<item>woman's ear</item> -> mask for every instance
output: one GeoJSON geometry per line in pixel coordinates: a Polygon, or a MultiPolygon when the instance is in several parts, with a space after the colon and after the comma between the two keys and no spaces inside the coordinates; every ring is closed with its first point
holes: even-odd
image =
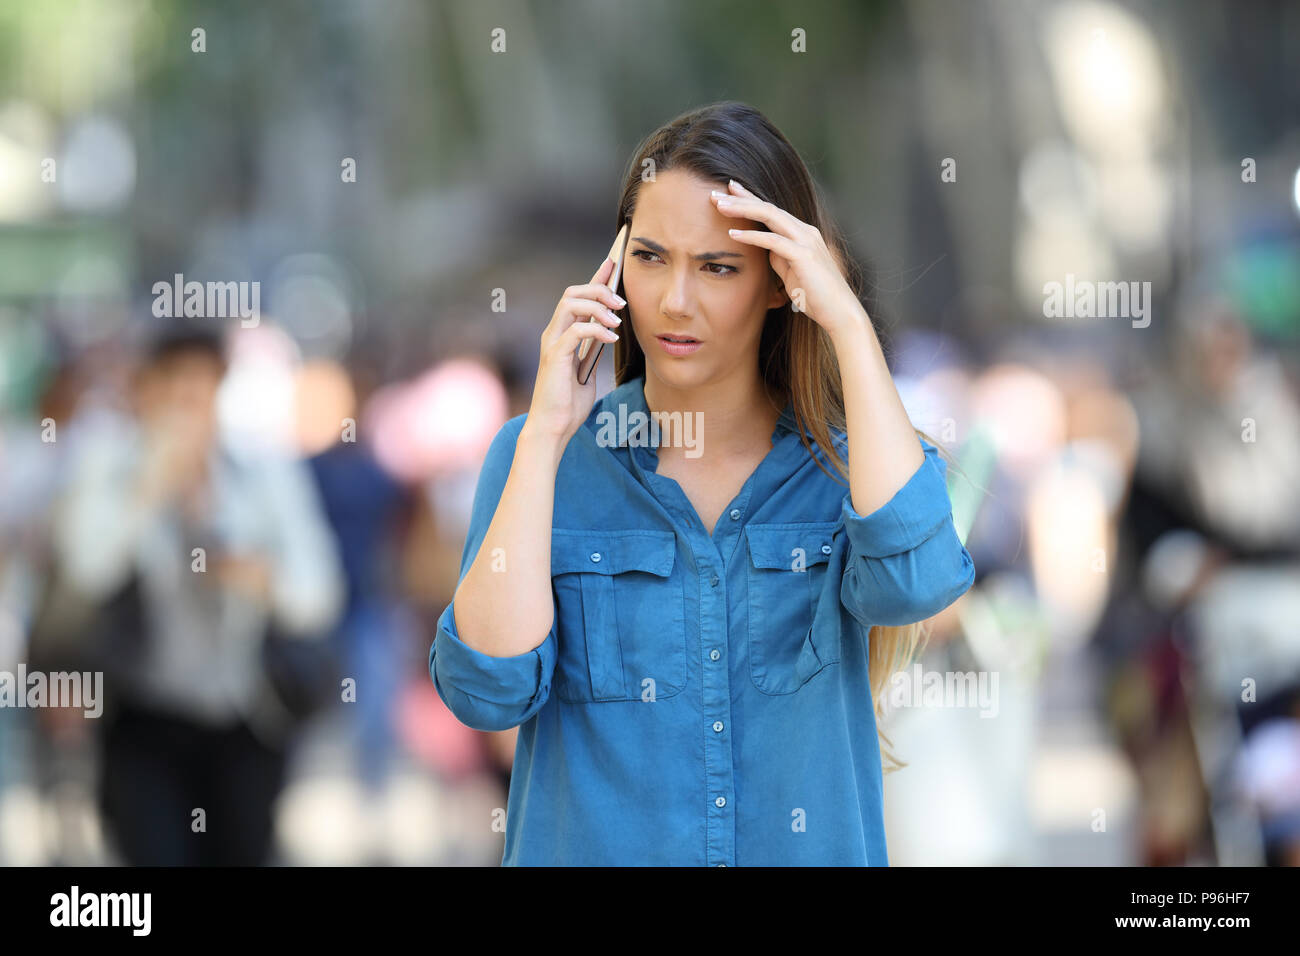
{"type": "Polygon", "coordinates": [[[767,309],[776,308],[783,305],[791,299],[786,292],[784,284],[774,271],[769,272],[770,288],[770,292],[767,304],[767,309]]]}

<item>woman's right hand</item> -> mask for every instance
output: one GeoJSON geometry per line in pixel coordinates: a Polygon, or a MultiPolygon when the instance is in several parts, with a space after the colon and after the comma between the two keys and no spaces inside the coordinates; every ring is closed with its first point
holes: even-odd
{"type": "Polygon", "coordinates": [[[623,307],[625,303],[604,285],[614,269],[614,261],[607,257],[588,284],[567,287],[541,338],[539,365],[532,401],[524,427],[566,445],[589,415],[596,399],[594,370],[584,386],[577,381],[578,353],[581,342],[588,338],[598,339],[589,348],[597,348],[600,341],[615,342],[619,336],[613,331],[622,321],[612,310],[623,307]],[[587,321],[594,316],[597,322],[587,321]]]}

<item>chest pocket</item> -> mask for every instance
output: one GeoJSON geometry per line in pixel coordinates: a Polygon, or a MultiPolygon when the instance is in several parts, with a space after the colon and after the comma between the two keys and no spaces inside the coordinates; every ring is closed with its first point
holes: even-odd
{"type": "Polygon", "coordinates": [[[685,592],[680,573],[674,574],[676,538],[672,531],[635,530],[619,531],[552,529],[552,583],[556,597],[558,650],[554,688],[560,699],[570,702],[620,701],[668,698],[682,691],[686,678],[685,592]]]}
{"type": "Polygon", "coordinates": [[[814,633],[813,620],[834,548],[833,537],[838,521],[794,524],[751,524],[745,529],[749,554],[748,579],[748,648],[752,681],[758,690],[771,696],[792,693],[827,666],[840,660],[838,629],[827,626],[824,634],[814,633]]]}

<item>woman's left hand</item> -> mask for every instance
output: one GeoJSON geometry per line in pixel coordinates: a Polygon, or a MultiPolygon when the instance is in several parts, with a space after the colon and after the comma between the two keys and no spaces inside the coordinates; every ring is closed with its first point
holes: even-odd
{"type": "Polygon", "coordinates": [[[735,240],[768,249],[772,267],[783,283],[795,311],[803,311],[834,339],[842,332],[870,323],[866,313],[834,260],[819,230],[769,202],[761,199],[732,179],[729,194],[711,193],[711,200],[722,215],[759,221],[772,231],[733,229],[728,232],[735,240]]]}

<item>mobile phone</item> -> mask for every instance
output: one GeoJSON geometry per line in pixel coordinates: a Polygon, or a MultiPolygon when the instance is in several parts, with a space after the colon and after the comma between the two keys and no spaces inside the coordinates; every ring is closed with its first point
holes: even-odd
{"type": "MultiPolygon", "coordinates": [[[[577,379],[579,384],[586,385],[606,342],[590,338],[583,340],[578,352],[578,360],[577,379]],[[592,349],[593,342],[596,347],[592,349]]],[[[625,252],[627,246],[630,223],[625,222],[616,236],[607,258],[614,262],[614,267],[606,286],[617,294],[625,252]]],[[[594,316],[588,320],[594,323],[598,321],[594,316]]]]}

